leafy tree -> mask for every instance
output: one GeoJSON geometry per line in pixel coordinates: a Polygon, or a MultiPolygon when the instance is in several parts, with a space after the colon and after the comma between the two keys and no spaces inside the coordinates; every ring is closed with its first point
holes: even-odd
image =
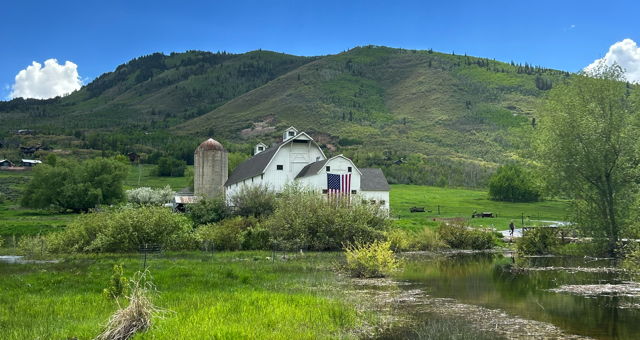
{"type": "Polygon", "coordinates": [[[606,242],[609,254],[613,255],[632,202],[637,193],[639,176],[636,168],[640,162],[638,150],[638,140],[640,136],[638,104],[631,97],[625,97],[625,79],[623,69],[615,64],[610,67],[601,62],[593,70],[576,75],[565,83],[554,87],[550,92],[549,100],[541,114],[538,123],[536,146],[538,159],[548,180],[574,194],[575,199],[571,209],[573,223],[588,235],[606,242]]]}
{"type": "Polygon", "coordinates": [[[113,159],[95,158],[79,163],[73,159],[61,159],[57,161],[55,167],[45,164],[38,165],[35,169],[33,179],[28,183],[20,200],[20,206],[39,209],[55,209],[61,212],[70,210],[74,212],[87,211],[91,208],[95,207],[98,202],[105,204],[114,204],[124,199],[123,182],[129,172],[128,167],[113,159]]]}
{"type": "Polygon", "coordinates": [[[202,198],[199,199],[196,204],[192,205],[187,208],[187,214],[196,226],[219,222],[232,215],[232,211],[222,196],[217,197],[209,198],[208,199],[202,198]]]}
{"type": "Polygon", "coordinates": [[[489,185],[489,196],[492,200],[514,202],[534,202],[540,200],[540,194],[531,179],[532,175],[526,171],[520,166],[515,164],[507,164],[499,167],[496,172],[491,178],[489,185]]]}
{"type": "Polygon", "coordinates": [[[260,184],[256,186],[243,186],[239,192],[234,196],[231,197],[231,205],[235,207],[236,214],[245,217],[253,216],[254,218],[266,217],[272,214],[276,207],[276,197],[275,192],[266,185],[260,184]]]}
{"type": "Polygon", "coordinates": [[[157,176],[164,176],[181,177],[185,176],[186,162],[182,160],[177,160],[172,158],[166,157],[161,157],[158,161],[158,165],[156,170],[157,172],[157,176]]]}
{"type": "Polygon", "coordinates": [[[50,165],[51,167],[55,167],[55,166],[57,162],[57,158],[56,154],[52,153],[51,153],[47,155],[46,160],[46,164],[50,165]]]}

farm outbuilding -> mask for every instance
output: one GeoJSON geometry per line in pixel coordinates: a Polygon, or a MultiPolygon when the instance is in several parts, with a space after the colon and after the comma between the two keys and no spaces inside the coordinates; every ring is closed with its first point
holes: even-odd
{"type": "Polygon", "coordinates": [[[24,167],[32,167],[42,163],[42,161],[38,160],[32,160],[22,159],[21,162],[21,166],[24,167]]]}
{"type": "Polygon", "coordinates": [[[13,163],[8,160],[4,159],[0,160],[0,167],[13,167],[14,165],[13,163]]]}

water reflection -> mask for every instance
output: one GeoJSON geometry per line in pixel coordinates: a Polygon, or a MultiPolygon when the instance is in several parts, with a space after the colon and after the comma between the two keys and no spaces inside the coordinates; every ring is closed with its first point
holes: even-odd
{"type": "Polygon", "coordinates": [[[539,271],[513,274],[510,270],[514,264],[521,267],[541,267],[592,268],[616,266],[614,262],[609,260],[589,261],[573,258],[516,258],[506,257],[501,254],[467,254],[427,261],[409,261],[402,279],[411,281],[428,290],[430,296],[448,298],[453,298],[464,303],[478,305],[492,309],[501,309],[525,318],[551,323],[571,333],[588,336],[598,339],[640,339],[639,309],[619,308],[621,304],[638,303],[638,298],[619,296],[609,296],[587,297],[570,294],[549,292],[548,289],[566,285],[601,284],[609,283],[616,284],[630,279],[626,274],[598,272],[539,271]]]}

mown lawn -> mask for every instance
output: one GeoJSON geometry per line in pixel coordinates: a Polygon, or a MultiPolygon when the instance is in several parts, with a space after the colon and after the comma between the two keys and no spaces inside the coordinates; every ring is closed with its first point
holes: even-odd
{"type": "Polygon", "coordinates": [[[498,218],[473,219],[469,221],[476,226],[490,227],[492,223],[499,230],[506,230],[512,218],[517,228],[522,225],[522,218],[524,214],[524,226],[530,226],[544,223],[538,221],[565,221],[565,210],[568,206],[568,201],[562,200],[553,200],[531,203],[514,203],[490,201],[487,197],[487,192],[479,191],[408,185],[391,185],[390,198],[390,205],[392,212],[392,217],[401,219],[396,223],[412,229],[422,226],[435,227],[441,219],[462,218],[471,218],[472,212],[491,212],[498,215],[498,218]],[[409,213],[412,206],[425,207],[425,213],[409,213]],[[440,215],[438,215],[438,205],[440,205],[440,215]]]}
{"type": "MultiPolygon", "coordinates": [[[[162,254],[148,261],[153,281],[161,293],[155,301],[157,306],[174,311],[165,320],[156,320],[150,332],[134,337],[140,339],[332,339],[347,337],[347,332],[365,323],[375,323],[374,314],[358,313],[345,292],[346,287],[332,271],[333,263],[343,257],[343,253],[310,253],[287,260],[268,261],[269,252],[235,252],[217,254],[187,253],[162,254]]],[[[100,255],[69,257],[58,263],[20,264],[0,263],[0,339],[91,339],[98,335],[109,316],[118,309],[116,303],[105,298],[101,292],[108,284],[113,264],[124,263],[125,276],[130,277],[141,266],[138,255],[100,255]]]]}

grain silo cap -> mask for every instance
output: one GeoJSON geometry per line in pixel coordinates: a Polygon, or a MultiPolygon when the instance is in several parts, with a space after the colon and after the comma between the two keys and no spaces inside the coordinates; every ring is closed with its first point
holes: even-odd
{"type": "Polygon", "coordinates": [[[218,142],[213,139],[210,138],[204,142],[196,149],[196,153],[198,153],[198,151],[208,151],[213,150],[220,151],[224,151],[226,152],[225,148],[218,142]]]}

